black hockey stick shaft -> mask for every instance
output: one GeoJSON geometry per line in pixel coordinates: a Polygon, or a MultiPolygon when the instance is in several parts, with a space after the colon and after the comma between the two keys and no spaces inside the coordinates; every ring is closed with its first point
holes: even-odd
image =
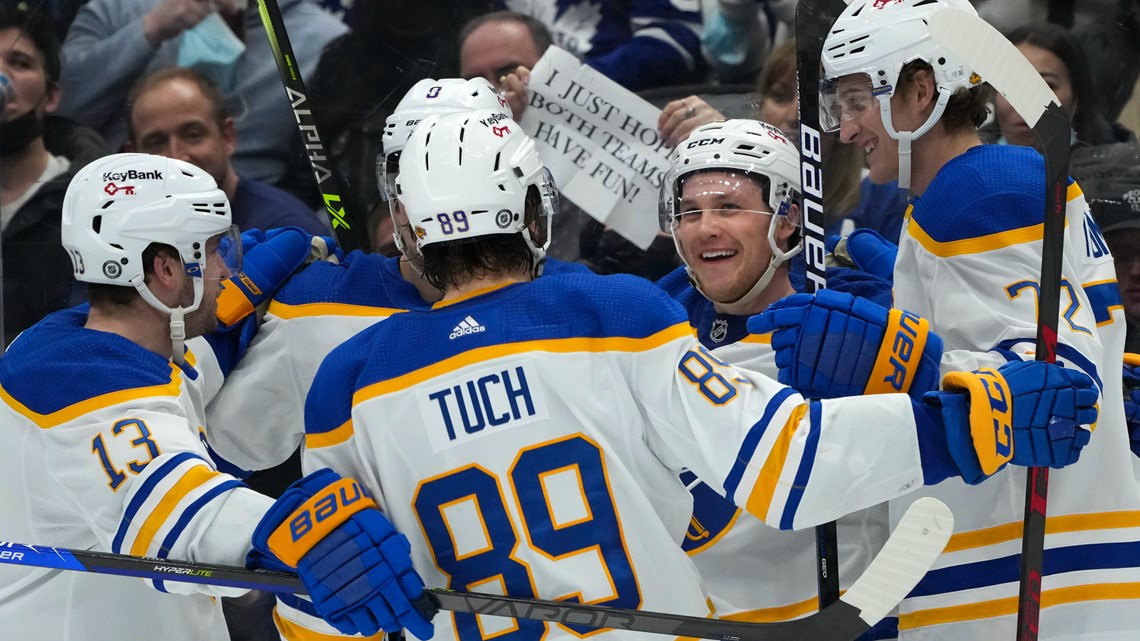
{"type": "MultiPolygon", "coordinates": [[[[799,0],[795,17],[801,160],[801,239],[804,249],[808,290],[813,293],[826,287],[823,192],[824,182],[822,142],[819,120],[819,70],[823,46],[827,33],[846,5],[842,0],[799,0]]],[[[816,526],[816,564],[819,605],[821,609],[837,601],[840,597],[837,530],[835,521],[816,526]]]]}
{"type": "MultiPolygon", "coordinates": [[[[441,609],[456,612],[526,619],[681,636],[732,641],[794,641],[804,638],[839,641],[854,639],[869,628],[859,617],[859,609],[845,602],[838,602],[826,612],[818,613],[809,619],[776,623],[756,624],[635,610],[628,610],[570,602],[529,599],[428,588],[425,596],[441,609]]],[[[305,594],[305,589],[296,575],[235,567],[165,560],[97,552],[0,542],[0,563],[5,563],[169,581],[175,581],[277,592],[305,594]]]]}
{"type": "MultiPolygon", "coordinates": [[[[1038,309],[1038,329],[1036,339],[1036,359],[1055,363],[1059,319],[1070,149],[1070,123],[1063,109],[1056,103],[1051,103],[1033,128],[1041,146],[1045,161],[1045,211],[1043,223],[1042,260],[1038,309]]],[[[1049,471],[1046,466],[1028,469],[1027,475],[1019,588],[1019,601],[1016,638],[1020,641],[1035,641],[1038,637],[1049,471]]]]}
{"type": "MultiPolygon", "coordinates": [[[[943,10],[935,13],[927,20],[932,38],[964,62],[1002,94],[1033,129],[1040,144],[1045,166],[1045,203],[1042,230],[1042,251],[1038,298],[1036,359],[1055,363],[1058,334],[1067,197],[1071,129],[1069,121],[1056,96],[1025,57],[1002,34],[975,14],[958,10],[943,10]]],[[[1037,639],[1041,602],[1041,586],[1048,487],[1048,468],[1029,468],[1026,485],[1016,640],[1033,641],[1037,639]]]]}
{"type": "MultiPolygon", "coordinates": [[[[953,513],[942,503],[928,496],[912,503],[877,556],[841,600],[807,618],[775,623],[749,623],[608,607],[564,601],[551,601],[427,588],[425,596],[441,609],[472,614],[532,619],[551,622],[728,641],[797,641],[804,638],[819,641],[850,641],[864,633],[889,613],[928,571],[948,541],[953,529],[953,513]]],[[[176,581],[278,592],[303,593],[301,582],[296,575],[232,567],[47,547],[0,541],[0,563],[26,566],[117,575],[163,581],[176,581]]]]}
{"type": "Polygon", "coordinates": [[[335,164],[320,137],[299,66],[296,61],[277,0],[258,0],[259,13],[285,90],[296,120],[307,157],[318,185],[333,232],[339,246],[346,252],[357,249],[368,251],[370,247],[369,233],[364,219],[359,216],[351,216],[346,212],[341,196],[345,185],[335,168],[335,164]]]}

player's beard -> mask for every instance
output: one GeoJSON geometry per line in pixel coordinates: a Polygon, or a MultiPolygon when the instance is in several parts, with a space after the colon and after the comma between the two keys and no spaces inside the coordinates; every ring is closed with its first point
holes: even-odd
{"type": "MultiPolygon", "coordinates": [[[[191,338],[211,333],[217,330],[218,326],[216,315],[216,291],[211,292],[209,286],[204,286],[203,299],[197,310],[186,314],[184,319],[185,325],[186,338],[191,338]]],[[[180,300],[185,307],[192,304],[194,299],[193,280],[187,279],[180,294],[180,300]]]]}

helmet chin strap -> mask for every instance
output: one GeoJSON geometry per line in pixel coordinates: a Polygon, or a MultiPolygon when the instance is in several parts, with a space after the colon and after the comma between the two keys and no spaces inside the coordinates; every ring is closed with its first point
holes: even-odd
{"type": "Polygon", "coordinates": [[[192,305],[172,308],[161,302],[149,289],[141,277],[137,282],[132,283],[144,301],[154,308],[169,315],[170,336],[172,344],[172,360],[178,365],[184,365],[184,358],[186,334],[185,325],[185,314],[198,310],[203,297],[204,287],[203,278],[195,277],[192,282],[194,293],[194,301],[192,305]]]}
{"type": "Polygon", "coordinates": [[[938,122],[944,112],[951,93],[939,86],[939,96],[930,115],[924,123],[916,131],[896,131],[893,125],[890,107],[890,96],[882,95],[878,97],[882,121],[886,132],[899,143],[898,156],[899,154],[898,183],[900,188],[907,189],[911,188],[912,148],[912,142],[926,133],[938,122]]]}

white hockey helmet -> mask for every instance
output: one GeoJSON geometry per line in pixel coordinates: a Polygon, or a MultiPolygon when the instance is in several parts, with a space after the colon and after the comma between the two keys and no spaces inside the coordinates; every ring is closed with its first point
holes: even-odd
{"type": "Polygon", "coordinates": [[[383,135],[383,155],[377,158],[377,178],[382,197],[386,200],[395,199],[394,182],[398,169],[399,156],[416,126],[428,116],[480,109],[491,109],[500,111],[510,118],[515,116],[506,100],[492,84],[483,77],[466,80],[461,78],[425,79],[418,82],[407,92],[387,119],[383,135]]]}
{"type": "Polygon", "coordinates": [[[824,74],[820,99],[820,122],[826,132],[838,129],[842,118],[841,105],[834,92],[839,78],[854,74],[867,74],[871,95],[878,101],[884,127],[888,134],[900,142],[900,187],[909,187],[911,141],[929,131],[942,116],[949,98],[959,89],[967,89],[982,83],[982,77],[931,38],[928,22],[930,15],[942,10],[962,10],[976,16],[977,12],[968,0],[853,0],[832,26],[825,40],[821,61],[824,74]],[[891,116],[890,105],[903,65],[920,59],[931,65],[939,96],[933,111],[925,123],[913,132],[896,131],[891,116]]]}
{"type": "Polygon", "coordinates": [[[61,241],[72,260],[75,278],[81,282],[134,287],[149,305],[171,315],[172,337],[178,341],[183,315],[198,309],[202,302],[207,240],[224,234],[222,247],[231,270],[240,269],[241,243],[231,219],[230,205],[226,196],[207,172],[187,162],[149,154],[123,153],[97,159],[77,172],[67,188],[61,215],[61,241]],[[171,246],[178,252],[186,273],[192,280],[194,299],[191,305],[172,308],[159,301],[145,283],[143,252],[154,242],[171,246]]]}
{"type": "Polygon", "coordinates": [[[483,109],[427,117],[410,137],[403,151],[400,172],[396,180],[397,197],[404,208],[420,249],[432,244],[500,234],[521,234],[531,250],[536,270],[540,265],[550,240],[551,218],[556,210],[558,194],[550,173],[541,162],[534,141],[524,133],[519,125],[499,110],[483,109]],[[528,221],[526,215],[527,192],[531,186],[537,187],[542,204],[537,221],[528,221]]]}
{"type": "MultiPolygon", "coordinates": [[[[745,295],[734,301],[716,301],[731,310],[744,308],[766,288],[779,266],[801,251],[800,243],[784,252],[778,245],[776,234],[780,220],[786,220],[792,205],[798,201],[800,186],[800,153],[779,129],[761,121],[746,119],[734,119],[705,124],[695,129],[677,148],[672,159],[672,165],[663,178],[659,203],[659,218],[662,230],[672,234],[679,256],[685,260],[676,230],[683,216],[701,212],[681,210],[681,195],[685,178],[691,174],[706,170],[734,170],[759,180],[768,197],[769,211],[754,211],[758,215],[770,215],[767,239],[772,255],[767,269],[745,295]]],[[[695,287],[704,294],[696,274],[686,260],[686,270],[695,287]]]]}

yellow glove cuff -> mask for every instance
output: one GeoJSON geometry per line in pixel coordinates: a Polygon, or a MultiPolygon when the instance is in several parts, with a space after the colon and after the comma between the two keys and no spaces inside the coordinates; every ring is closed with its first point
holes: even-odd
{"type": "Polygon", "coordinates": [[[992,475],[1013,458],[1012,397],[1008,384],[1000,373],[989,367],[972,372],[951,372],[945,375],[942,382],[943,390],[964,392],[968,395],[970,430],[974,448],[982,470],[987,475],[992,475]]]}

